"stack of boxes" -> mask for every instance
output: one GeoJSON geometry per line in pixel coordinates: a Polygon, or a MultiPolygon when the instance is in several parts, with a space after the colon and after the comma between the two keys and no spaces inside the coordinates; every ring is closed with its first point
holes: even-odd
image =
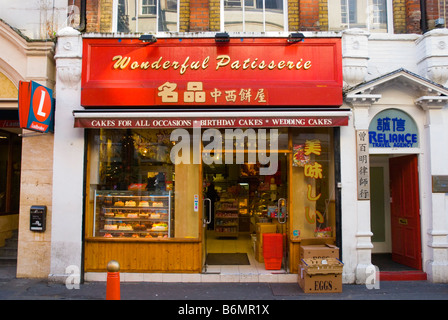
{"type": "Polygon", "coordinates": [[[277,231],[277,226],[276,224],[268,223],[257,223],[256,226],[256,238],[255,253],[255,257],[257,261],[262,263],[264,262],[263,251],[263,234],[266,233],[276,233],[277,231]]]}
{"type": "Polygon", "coordinates": [[[301,246],[299,254],[299,268],[298,281],[299,285],[305,293],[327,293],[342,292],[342,277],[343,263],[338,260],[339,256],[339,249],[335,246],[326,244],[328,245],[317,245],[301,246]]]}
{"type": "Polygon", "coordinates": [[[283,254],[283,235],[279,233],[263,233],[263,256],[265,264],[265,270],[279,270],[281,269],[283,254]]]}

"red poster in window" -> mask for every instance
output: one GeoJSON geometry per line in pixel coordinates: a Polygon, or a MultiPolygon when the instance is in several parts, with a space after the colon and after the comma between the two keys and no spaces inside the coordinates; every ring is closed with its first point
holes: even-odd
{"type": "Polygon", "coordinates": [[[194,38],[160,39],[155,43],[144,43],[137,39],[100,39],[86,38],[83,45],[83,60],[81,104],[85,107],[108,107],[113,106],[128,107],[177,106],[197,108],[203,106],[340,106],[342,102],[342,70],[341,43],[339,38],[312,38],[296,43],[290,43],[284,38],[250,38],[232,39],[227,43],[215,43],[214,39],[194,38]]]}

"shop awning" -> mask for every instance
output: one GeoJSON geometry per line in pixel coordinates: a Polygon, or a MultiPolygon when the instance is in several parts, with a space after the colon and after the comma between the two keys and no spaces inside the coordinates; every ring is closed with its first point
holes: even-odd
{"type": "Polygon", "coordinates": [[[263,127],[267,128],[282,127],[332,127],[347,126],[351,113],[350,109],[327,109],[321,110],[312,109],[314,110],[288,111],[267,111],[261,110],[239,111],[232,110],[224,111],[181,111],[177,110],[161,111],[155,111],[151,112],[138,110],[132,111],[126,110],[112,111],[96,110],[86,110],[74,111],[74,127],[79,128],[193,128],[197,127],[208,128],[258,128],[263,127]]]}

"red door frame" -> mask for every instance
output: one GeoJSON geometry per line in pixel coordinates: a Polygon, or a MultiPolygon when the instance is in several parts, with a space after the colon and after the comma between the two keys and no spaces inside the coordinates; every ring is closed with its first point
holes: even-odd
{"type": "Polygon", "coordinates": [[[408,266],[418,270],[422,270],[421,243],[420,208],[419,180],[418,167],[418,159],[417,155],[408,155],[406,156],[394,157],[389,159],[391,207],[392,256],[394,261],[408,266]]]}

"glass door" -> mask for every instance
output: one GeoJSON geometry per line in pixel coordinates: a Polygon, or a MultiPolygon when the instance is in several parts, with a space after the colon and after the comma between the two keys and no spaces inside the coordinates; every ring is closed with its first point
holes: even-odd
{"type": "Polygon", "coordinates": [[[261,249],[262,235],[257,235],[260,225],[269,225],[261,231],[282,234],[282,249],[281,257],[284,266],[284,270],[288,270],[287,240],[288,228],[289,171],[292,153],[288,147],[288,129],[245,129],[204,131],[203,136],[214,134],[214,138],[208,144],[203,141],[202,164],[203,196],[204,194],[202,223],[203,229],[203,272],[215,272],[220,269],[213,263],[207,264],[207,258],[219,254],[238,255],[246,252],[251,267],[255,267],[253,272],[264,268],[263,254],[261,249]],[[219,145],[214,142],[223,141],[219,145]]]}
{"type": "Polygon", "coordinates": [[[203,208],[202,212],[203,212],[202,222],[203,234],[202,238],[203,254],[202,259],[203,263],[202,270],[203,274],[208,272],[207,267],[208,267],[207,262],[207,231],[211,223],[212,207],[212,202],[210,198],[203,198],[203,208]]]}

